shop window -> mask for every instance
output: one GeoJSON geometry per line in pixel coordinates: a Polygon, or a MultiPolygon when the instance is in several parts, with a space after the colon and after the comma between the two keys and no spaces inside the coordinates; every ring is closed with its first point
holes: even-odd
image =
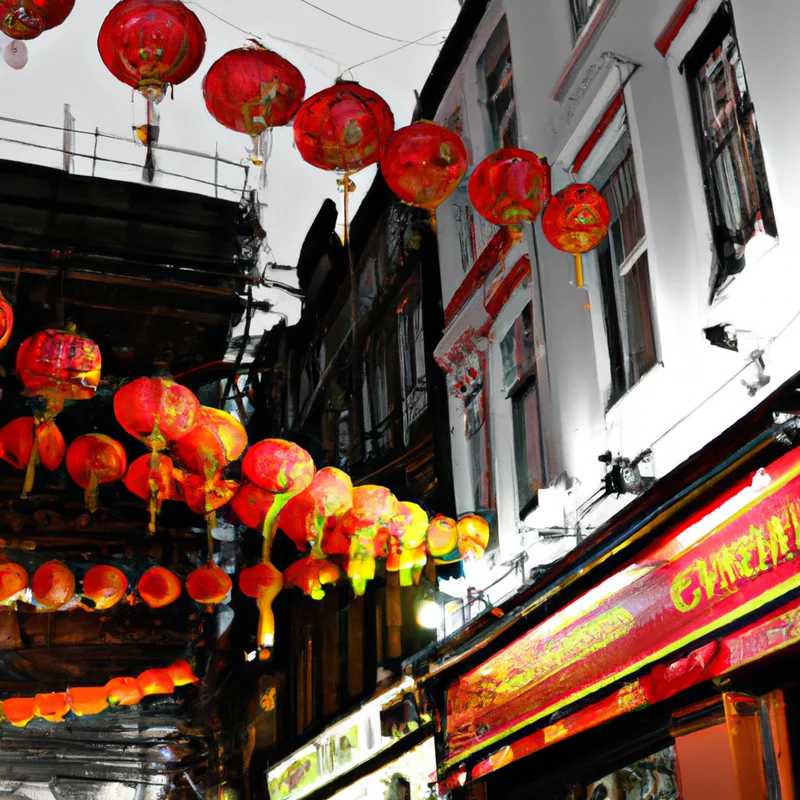
{"type": "Polygon", "coordinates": [[[577,40],[588,22],[599,3],[599,0],[569,0],[572,26],[574,39],[577,40]]]}
{"type": "Polygon", "coordinates": [[[472,507],[470,511],[495,508],[492,483],[489,431],[486,415],[485,393],[481,387],[467,399],[465,406],[465,432],[468,444],[470,479],[472,490],[472,507]]]}
{"type": "Polygon", "coordinates": [[[610,128],[611,136],[606,138],[607,156],[591,181],[607,201],[611,219],[608,236],[596,250],[599,283],[610,370],[609,405],[613,404],[636,384],[656,363],[656,351],[646,234],[630,136],[623,106],[610,128]]]}
{"type": "Polygon", "coordinates": [[[398,323],[398,351],[401,368],[401,378],[404,444],[408,446],[412,438],[412,426],[427,410],[427,386],[425,362],[425,349],[420,281],[420,272],[404,288],[401,302],[397,311],[398,323]]]}
{"type": "Polygon", "coordinates": [[[478,69],[482,94],[482,100],[486,110],[489,136],[486,148],[491,151],[504,147],[518,147],[517,117],[513,83],[513,73],[508,25],[505,16],[494,30],[478,62],[478,69]]]}
{"type": "Polygon", "coordinates": [[[712,273],[712,296],[745,266],[744,247],[751,238],[760,233],[777,236],[776,228],[754,108],[748,90],[744,68],[729,10],[724,4],[683,63],[691,94],[698,145],[717,260],[712,273]]]}
{"type": "Polygon", "coordinates": [[[675,747],[668,747],[663,750],[609,775],[589,785],[586,791],[586,800],[679,800],[680,796],[676,771],[675,747]]]}
{"type": "Polygon", "coordinates": [[[385,455],[399,445],[398,424],[400,416],[401,402],[399,397],[400,389],[400,379],[398,374],[398,332],[394,318],[389,318],[375,331],[368,344],[368,350],[364,368],[364,379],[362,389],[364,416],[364,441],[366,454],[376,456],[385,455]]]}
{"type": "Polygon", "coordinates": [[[543,485],[545,476],[543,442],[539,409],[539,398],[534,349],[532,304],[528,304],[501,341],[501,350],[503,369],[503,388],[512,405],[514,449],[520,517],[524,517],[535,506],[538,491],[543,485]]]}

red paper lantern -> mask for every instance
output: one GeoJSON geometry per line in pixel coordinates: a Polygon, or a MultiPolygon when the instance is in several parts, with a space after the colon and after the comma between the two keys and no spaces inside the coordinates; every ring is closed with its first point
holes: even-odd
{"type": "Polygon", "coordinates": [[[175,469],[172,461],[169,457],[156,453],[141,456],[132,462],[123,480],[124,484],[129,491],[149,503],[150,513],[149,531],[154,533],[156,516],[160,512],[163,501],[173,499],[179,494],[174,477],[175,469]]]}
{"type": "Polygon", "coordinates": [[[73,599],[75,591],[75,579],[70,569],[62,562],[58,560],[52,560],[39,567],[32,578],[31,585],[33,597],[39,605],[49,609],[59,609],[73,599]]]}
{"type": "Polygon", "coordinates": [[[96,610],[105,610],[114,606],[123,598],[128,588],[128,581],[124,574],[117,568],[106,565],[97,565],[89,569],[84,577],[82,591],[83,599],[90,601],[84,604],[96,610]]]}
{"type": "Polygon", "coordinates": [[[0,0],[0,31],[6,35],[17,40],[30,40],[35,38],[45,31],[56,27],[64,22],[73,9],[75,0],[0,0]]]}
{"type": "Polygon", "coordinates": [[[184,660],[179,660],[164,669],[172,680],[175,688],[196,683],[200,680],[193,674],[190,664],[184,660]]]}
{"type": "Polygon", "coordinates": [[[25,698],[16,697],[7,699],[2,702],[3,715],[10,723],[16,727],[24,727],[34,718],[36,703],[35,698],[25,698]]]}
{"type": "Polygon", "coordinates": [[[307,162],[321,169],[353,173],[379,160],[394,129],[394,117],[387,103],[376,93],[353,82],[341,81],[307,99],[300,108],[294,122],[294,139],[301,156],[307,162]]]}
{"type": "Polygon", "coordinates": [[[468,184],[469,198],[480,215],[493,224],[504,226],[535,221],[547,197],[549,182],[549,167],[532,152],[517,148],[503,148],[490,155],[480,163],[473,173],[468,184]]]}
{"type": "Polygon", "coordinates": [[[32,454],[34,439],[34,419],[30,417],[21,417],[12,420],[0,429],[0,457],[17,469],[24,469],[28,463],[32,454]]]}
{"type": "Polygon", "coordinates": [[[64,717],[69,713],[70,708],[66,692],[58,692],[54,693],[49,693],[37,694],[34,699],[34,714],[37,717],[53,723],[63,722],[64,717]]]}
{"type": "Polygon", "coordinates": [[[466,173],[468,158],[464,143],[457,134],[431,122],[421,121],[395,131],[387,145],[381,161],[381,171],[390,189],[405,203],[433,211],[457,188],[466,173]]]}
{"type": "Polygon", "coordinates": [[[168,379],[160,378],[141,378],[121,387],[114,396],[114,410],[116,418],[125,431],[141,441],[152,450],[164,450],[170,443],[179,439],[191,430],[200,411],[200,404],[191,390],[168,379]]]}
{"type": "Polygon", "coordinates": [[[243,570],[239,577],[239,586],[242,592],[249,597],[256,599],[259,611],[259,623],[257,633],[257,642],[260,661],[269,659],[269,652],[274,644],[275,623],[271,604],[283,588],[283,575],[271,562],[265,562],[243,570]]]}
{"type": "Polygon", "coordinates": [[[212,561],[193,571],[186,580],[186,590],[190,597],[197,602],[206,605],[212,605],[220,603],[225,599],[232,587],[232,582],[229,576],[212,561]]]}
{"type": "Polygon", "coordinates": [[[243,482],[235,496],[231,501],[230,506],[243,525],[254,530],[261,530],[270,509],[275,500],[275,494],[248,482],[243,482]]]}
{"type": "Polygon", "coordinates": [[[107,696],[106,687],[72,687],[67,690],[67,700],[70,708],[76,716],[92,715],[100,713],[106,709],[109,705],[107,696]]]}
{"type": "Polygon", "coordinates": [[[34,430],[37,456],[40,463],[48,470],[55,471],[61,464],[65,456],[66,446],[63,436],[53,420],[47,420],[35,426],[34,430]]]}
{"type": "Polygon", "coordinates": [[[13,310],[10,304],[6,301],[4,296],[0,292],[0,349],[4,348],[8,342],[13,329],[14,317],[13,310]]]}
{"type": "Polygon", "coordinates": [[[98,492],[99,486],[117,481],[123,477],[127,464],[125,451],[117,441],[103,434],[92,433],[80,436],[71,443],[66,454],[66,465],[68,474],[84,490],[86,507],[92,513],[96,512],[98,507],[98,492]]]}
{"type": "Polygon", "coordinates": [[[321,600],[325,595],[324,586],[336,583],[341,575],[341,571],[337,565],[328,559],[313,554],[301,559],[286,568],[284,572],[284,579],[286,584],[298,587],[306,594],[314,599],[321,600]]]}
{"type": "Polygon", "coordinates": [[[135,705],[141,701],[143,694],[138,682],[134,677],[119,677],[110,680],[104,687],[107,695],[108,704],[113,707],[118,705],[125,706],[130,706],[135,705]]]}
{"type": "Polygon", "coordinates": [[[138,581],[137,590],[141,598],[149,607],[154,609],[164,607],[176,601],[180,596],[182,589],[180,581],[175,574],[163,567],[156,566],[147,570],[138,581]]]}
{"type": "Polygon", "coordinates": [[[564,188],[552,197],[545,210],[542,220],[542,230],[548,241],[557,249],[574,254],[580,254],[590,251],[601,243],[606,236],[610,222],[610,215],[607,203],[594,187],[588,184],[573,184],[564,188]]]}
{"type": "Polygon", "coordinates": [[[145,671],[139,675],[137,681],[144,696],[156,694],[173,694],[175,687],[174,683],[166,670],[158,669],[151,669],[145,671]]]}
{"type": "Polygon", "coordinates": [[[28,586],[28,575],[24,568],[19,565],[12,562],[0,562],[0,603],[4,603],[14,597],[22,591],[28,586]]]}
{"type": "Polygon", "coordinates": [[[311,483],[315,473],[313,459],[304,449],[290,441],[277,439],[267,439],[256,443],[248,451],[242,463],[242,472],[251,483],[275,494],[280,494],[301,491],[311,483]]]}
{"type": "Polygon", "coordinates": [[[98,47],[103,63],[118,80],[138,90],[149,100],[157,102],[163,97],[167,86],[180,84],[189,78],[199,67],[205,54],[206,38],[204,29],[197,16],[178,0],[122,0],[107,15],[99,32],[98,47]]]}
{"type": "Polygon", "coordinates": [[[25,389],[26,394],[44,397],[48,402],[49,416],[55,416],[61,409],[65,400],[79,400],[93,398],[100,379],[102,362],[100,351],[94,342],[71,331],[45,330],[24,341],[18,351],[16,361],[16,372],[25,389]]]}
{"type": "Polygon", "coordinates": [[[230,51],[217,60],[208,71],[203,83],[203,94],[208,112],[220,123],[230,129],[255,138],[269,128],[286,125],[301,105],[305,92],[305,82],[301,73],[296,67],[278,54],[258,45],[230,51]]]}
{"type": "Polygon", "coordinates": [[[227,466],[241,456],[247,445],[247,434],[241,423],[225,411],[203,406],[197,416],[194,425],[184,436],[177,440],[174,450],[177,461],[189,472],[195,475],[210,479],[217,475],[227,466]]]}

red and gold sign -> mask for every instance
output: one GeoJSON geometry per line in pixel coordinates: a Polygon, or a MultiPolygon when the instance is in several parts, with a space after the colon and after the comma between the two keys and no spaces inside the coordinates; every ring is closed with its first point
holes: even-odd
{"type": "Polygon", "coordinates": [[[490,155],[480,163],[471,176],[468,185],[470,201],[481,216],[491,223],[497,225],[517,225],[535,220],[547,198],[549,190],[549,166],[532,152],[517,148],[503,148],[490,155]]]}
{"type": "Polygon", "coordinates": [[[421,121],[395,131],[388,143],[381,161],[381,171],[390,189],[405,203],[433,211],[452,194],[461,182],[467,170],[468,157],[464,143],[457,134],[431,122],[421,121]]]}
{"type": "Polygon", "coordinates": [[[447,691],[445,771],[480,750],[679,651],[800,588],[800,450],[793,451],[719,498],[713,517],[707,509],[693,516],[668,536],[618,572],[457,681],[447,691]]]}
{"type": "Polygon", "coordinates": [[[75,0],[0,0],[0,31],[11,38],[18,40],[30,40],[36,38],[44,32],[62,24],[73,10],[75,0]]]}

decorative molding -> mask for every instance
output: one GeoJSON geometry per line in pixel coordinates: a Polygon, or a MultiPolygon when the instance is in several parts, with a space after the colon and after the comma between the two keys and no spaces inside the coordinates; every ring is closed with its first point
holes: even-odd
{"type": "Polygon", "coordinates": [[[624,96],[622,92],[619,92],[601,117],[600,121],[583,146],[576,157],[571,169],[574,174],[578,173],[596,145],[622,107],[624,102],[624,96]]]}
{"type": "Polygon", "coordinates": [[[603,30],[619,4],[619,0],[600,0],[599,4],[581,33],[574,47],[572,57],[552,93],[552,98],[558,102],[562,102],[566,95],[567,91],[588,58],[593,47],[597,42],[603,30]]]}
{"type": "Polygon", "coordinates": [[[667,24],[655,42],[655,47],[662,56],[666,57],[672,43],[680,32],[691,13],[695,10],[698,0],[681,0],[669,20],[667,24]]]}
{"type": "Polygon", "coordinates": [[[445,373],[449,391],[454,397],[462,399],[469,397],[474,391],[476,387],[483,384],[485,376],[485,367],[486,353],[489,343],[488,339],[473,327],[469,327],[463,332],[452,346],[444,352],[435,356],[436,362],[445,373]]]}

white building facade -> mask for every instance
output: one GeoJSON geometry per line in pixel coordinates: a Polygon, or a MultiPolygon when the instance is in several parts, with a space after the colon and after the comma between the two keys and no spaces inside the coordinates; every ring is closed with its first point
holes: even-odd
{"type": "Polygon", "coordinates": [[[551,564],[642,492],[731,426],[800,370],[800,274],[795,261],[800,161],[795,154],[799,112],[793,79],[800,57],[789,38],[800,18],[800,6],[787,0],[492,0],[435,120],[461,133],[471,153],[470,171],[500,146],[518,146],[548,158],[553,193],[571,183],[592,183],[608,201],[612,220],[608,240],[583,258],[585,287],[577,288],[573,258],[553,248],[543,236],[540,219],[517,237],[484,222],[470,206],[465,183],[437,212],[445,327],[435,358],[448,375],[453,464],[458,512],[494,510],[498,537],[485,561],[467,565],[461,587],[446,581],[445,591],[484,590],[492,604],[515,589],[532,568],[551,564]]]}

